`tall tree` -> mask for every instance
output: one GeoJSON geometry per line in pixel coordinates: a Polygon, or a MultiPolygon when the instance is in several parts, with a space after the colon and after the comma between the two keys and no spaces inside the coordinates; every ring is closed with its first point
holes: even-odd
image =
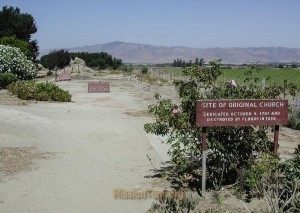
{"type": "Polygon", "coordinates": [[[203,66],[205,62],[203,58],[201,58],[199,62],[199,65],[200,67],[203,66]]]}
{"type": "Polygon", "coordinates": [[[35,60],[38,54],[38,48],[37,41],[35,40],[31,40],[31,35],[37,32],[37,28],[34,19],[30,14],[26,13],[21,13],[19,8],[10,7],[4,6],[0,12],[0,37],[4,37],[15,36],[19,39],[28,42],[29,45],[33,54],[35,60]]]}

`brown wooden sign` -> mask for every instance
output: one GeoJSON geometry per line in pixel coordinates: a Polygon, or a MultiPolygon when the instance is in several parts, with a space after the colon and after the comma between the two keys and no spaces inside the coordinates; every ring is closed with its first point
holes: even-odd
{"type": "Polygon", "coordinates": [[[196,125],[202,127],[202,196],[205,196],[206,184],[206,143],[207,127],[218,126],[238,126],[261,125],[275,125],[274,138],[274,155],[277,156],[278,143],[279,129],[279,124],[288,124],[288,100],[274,99],[269,99],[249,100],[246,99],[242,100],[201,100],[197,101],[196,106],[196,125]]]}
{"type": "Polygon", "coordinates": [[[245,99],[243,100],[201,100],[197,101],[196,118],[196,125],[204,127],[219,126],[238,126],[261,125],[284,125],[288,123],[288,100],[276,99],[269,99],[249,100],[245,99]]]}
{"type": "Polygon", "coordinates": [[[88,85],[88,93],[109,93],[110,91],[110,83],[108,82],[89,82],[88,85]]]}

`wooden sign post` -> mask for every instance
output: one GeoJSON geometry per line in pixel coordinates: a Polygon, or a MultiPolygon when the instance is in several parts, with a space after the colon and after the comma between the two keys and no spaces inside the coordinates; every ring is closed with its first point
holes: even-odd
{"type": "Polygon", "coordinates": [[[202,128],[202,196],[205,196],[206,184],[206,143],[207,127],[222,126],[234,126],[267,125],[275,125],[274,140],[274,156],[277,156],[279,132],[279,125],[286,125],[288,122],[288,100],[274,99],[260,99],[250,100],[201,100],[197,101],[196,110],[196,125],[202,128]]]}
{"type": "Polygon", "coordinates": [[[206,186],[206,157],[207,159],[206,154],[206,141],[207,127],[202,127],[202,196],[206,195],[205,194],[206,186]]]}

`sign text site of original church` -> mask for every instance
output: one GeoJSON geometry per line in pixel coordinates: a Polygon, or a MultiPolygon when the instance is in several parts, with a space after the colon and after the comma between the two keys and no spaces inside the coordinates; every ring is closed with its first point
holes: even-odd
{"type": "Polygon", "coordinates": [[[288,120],[288,100],[278,99],[269,99],[249,100],[203,100],[197,101],[197,115],[196,122],[198,126],[202,126],[206,127],[213,126],[237,126],[260,125],[274,125],[287,124],[288,120]]]}

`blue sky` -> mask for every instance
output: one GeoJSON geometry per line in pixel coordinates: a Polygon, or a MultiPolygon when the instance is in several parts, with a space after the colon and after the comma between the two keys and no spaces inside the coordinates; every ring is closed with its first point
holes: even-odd
{"type": "Polygon", "coordinates": [[[41,50],[57,48],[68,48],[89,45],[102,44],[114,41],[119,41],[166,46],[183,46],[200,48],[219,47],[267,47],[276,46],[296,48],[300,48],[300,0],[188,0],[184,1],[174,0],[0,0],[0,6],[16,6],[20,8],[22,13],[27,12],[33,16],[39,30],[32,38],[37,39],[41,50]]]}

